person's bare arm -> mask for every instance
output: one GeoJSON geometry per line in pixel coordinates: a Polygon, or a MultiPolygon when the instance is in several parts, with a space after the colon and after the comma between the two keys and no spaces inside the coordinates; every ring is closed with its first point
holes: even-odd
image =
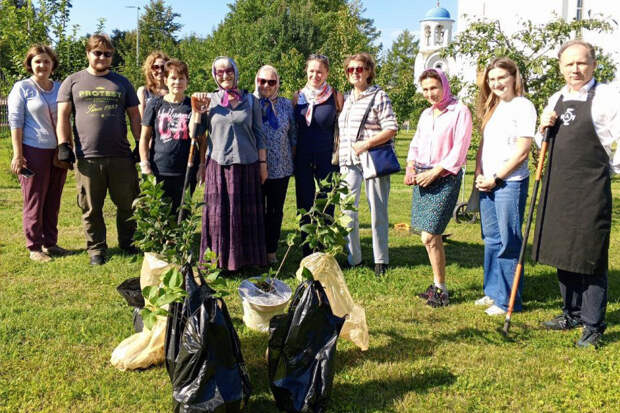
{"type": "Polygon", "coordinates": [[[130,120],[130,124],[131,130],[135,140],[137,144],[139,140],[141,135],[141,117],[139,111],[138,106],[134,106],[132,107],[128,107],[126,110],[130,120]]]}
{"type": "Polygon", "coordinates": [[[11,171],[17,175],[22,168],[27,166],[26,160],[23,155],[23,128],[11,128],[11,136],[13,151],[13,157],[11,163],[11,171]]]}
{"type": "Polygon", "coordinates": [[[70,119],[72,108],[71,102],[58,102],[57,111],[58,116],[56,130],[58,142],[59,145],[65,143],[66,143],[72,146],[72,132],[71,128],[70,119]]]}

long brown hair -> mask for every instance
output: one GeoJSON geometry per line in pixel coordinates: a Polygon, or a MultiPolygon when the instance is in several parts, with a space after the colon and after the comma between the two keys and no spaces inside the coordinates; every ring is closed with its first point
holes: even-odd
{"type": "Polygon", "coordinates": [[[151,92],[156,94],[158,87],[158,83],[153,76],[151,67],[157,59],[162,59],[167,62],[169,58],[164,52],[160,51],[154,51],[149,54],[145,60],[142,68],[145,79],[145,88],[151,92]]]}
{"type": "Polygon", "coordinates": [[[514,96],[523,96],[523,82],[518,68],[515,62],[509,58],[505,57],[500,57],[493,60],[486,68],[479,80],[479,95],[477,105],[477,114],[481,122],[481,131],[483,131],[487,123],[491,117],[499,102],[499,98],[492,92],[488,83],[488,79],[489,73],[492,69],[499,68],[507,71],[510,75],[514,77],[514,96]]]}

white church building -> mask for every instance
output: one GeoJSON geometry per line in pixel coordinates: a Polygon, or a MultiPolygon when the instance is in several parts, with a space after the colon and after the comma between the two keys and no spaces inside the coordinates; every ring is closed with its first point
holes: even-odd
{"type": "MultiPolygon", "coordinates": [[[[439,68],[452,75],[458,75],[468,81],[475,81],[476,70],[473,64],[454,58],[441,59],[439,55],[442,48],[448,45],[460,31],[466,30],[471,21],[484,20],[499,20],[502,29],[505,33],[510,34],[522,29],[524,21],[530,20],[534,24],[540,24],[559,18],[569,21],[575,19],[598,18],[610,18],[615,30],[611,33],[601,34],[594,32],[584,31],[581,37],[597,46],[602,47],[604,51],[612,56],[620,73],[620,0],[520,0],[516,1],[504,0],[458,0],[458,15],[456,19],[437,2],[436,7],[430,9],[420,23],[419,29],[420,49],[415,61],[414,73],[416,80],[422,71],[428,68],[439,68]]],[[[614,84],[620,88],[620,76],[617,72],[614,84]]],[[[554,56],[557,51],[550,51],[554,56]]]]}

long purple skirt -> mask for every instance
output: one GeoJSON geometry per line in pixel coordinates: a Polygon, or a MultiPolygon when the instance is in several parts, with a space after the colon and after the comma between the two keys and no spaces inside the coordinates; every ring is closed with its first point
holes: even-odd
{"type": "Polygon", "coordinates": [[[259,163],[249,164],[221,165],[207,157],[205,176],[205,193],[202,220],[201,253],[201,263],[205,251],[208,247],[217,254],[220,268],[234,271],[246,266],[254,265],[263,266],[267,264],[265,239],[264,218],[259,163]]]}

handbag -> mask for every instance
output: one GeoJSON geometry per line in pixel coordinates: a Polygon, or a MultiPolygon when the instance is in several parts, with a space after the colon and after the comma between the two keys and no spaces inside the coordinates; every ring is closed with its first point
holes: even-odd
{"type": "MultiPolygon", "coordinates": [[[[399,172],[401,168],[393,147],[393,139],[383,144],[370,148],[357,156],[360,158],[364,180],[388,175],[399,172]]],[[[360,123],[356,139],[358,141],[365,123],[368,117],[370,111],[374,103],[377,92],[375,92],[360,123]]]]}
{"type": "Polygon", "coordinates": [[[391,139],[389,142],[370,148],[366,153],[365,162],[362,162],[363,175],[364,179],[367,179],[384,176],[399,172],[401,168],[393,147],[391,139]]]}

